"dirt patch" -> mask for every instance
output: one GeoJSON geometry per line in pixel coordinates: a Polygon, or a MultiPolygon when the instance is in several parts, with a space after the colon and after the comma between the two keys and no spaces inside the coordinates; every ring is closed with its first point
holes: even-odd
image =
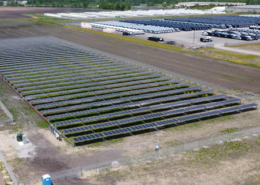
{"type": "Polygon", "coordinates": [[[98,10],[92,10],[80,8],[57,8],[31,7],[0,7],[0,19],[10,19],[25,18],[29,18],[31,17],[23,14],[36,13],[62,13],[67,12],[65,13],[74,12],[85,12],[96,11],[100,11],[98,10]]]}
{"type": "Polygon", "coordinates": [[[84,150],[78,154],[77,148],[74,150],[73,155],[67,154],[67,149],[69,154],[74,149],[70,146],[66,146],[65,142],[61,142],[55,139],[55,137],[47,130],[41,129],[36,130],[29,130],[24,132],[30,141],[29,145],[22,146],[18,146],[18,144],[13,137],[8,134],[1,133],[0,136],[4,138],[6,142],[0,146],[4,152],[9,163],[18,179],[23,179],[36,176],[39,176],[46,173],[50,173],[63,170],[81,166],[85,166],[117,159],[121,157],[122,150],[118,149],[114,149],[108,148],[101,150],[96,149],[96,150],[84,148],[84,150]]]}

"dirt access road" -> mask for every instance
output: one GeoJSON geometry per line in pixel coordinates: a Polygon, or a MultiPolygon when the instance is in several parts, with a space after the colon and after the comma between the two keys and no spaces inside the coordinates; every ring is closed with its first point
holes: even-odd
{"type": "Polygon", "coordinates": [[[28,37],[35,36],[50,35],[80,44],[84,45],[118,55],[152,65],[184,75],[216,84],[232,89],[237,90],[249,91],[260,94],[260,68],[252,67],[204,57],[167,50],[124,41],[113,38],[103,36],[85,32],[77,31],[70,29],[46,25],[37,25],[33,26],[1,29],[1,24],[5,24],[0,22],[0,39],[7,38],[28,37]]]}
{"type": "Polygon", "coordinates": [[[36,13],[54,13],[73,12],[79,12],[100,11],[98,10],[92,10],[80,8],[53,8],[35,7],[0,7],[0,19],[9,19],[26,18],[30,18],[30,16],[27,16],[23,14],[36,13]]]}

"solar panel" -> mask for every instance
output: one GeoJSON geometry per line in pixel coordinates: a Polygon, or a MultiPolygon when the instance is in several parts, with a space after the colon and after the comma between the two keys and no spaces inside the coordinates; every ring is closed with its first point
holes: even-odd
{"type": "Polygon", "coordinates": [[[244,110],[254,108],[256,109],[258,105],[259,104],[252,103],[250,104],[240,106],[241,110],[244,110]]]}
{"type": "Polygon", "coordinates": [[[111,131],[103,132],[104,137],[112,136],[116,135],[129,133],[130,134],[131,129],[129,128],[122,128],[124,129],[120,129],[111,131]]]}
{"type": "Polygon", "coordinates": [[[151,123],[149,124],[144,124],[136,126],[128,127],[132,130],[130,131],[137,131],[149,129],[154,128],[155,128],[156,130],[157,126],[155,123],[151,123]]]}
{"type": "Polygon", "coordinates": [[[92,126],[84,126],[86,127],[81,127],[74,129],[76,128],[69,129],[65,129],[64,131],[65,135],[70,134],[79,133],[77,132],[91,131],[92,130],[92,126]]]}
{"type": "Polygon", "coordinates": [[[101,133],[96,133],[98,134],[93,134],[80,137],[77,137],[73,138],[73,139],[75,143],[78,142],[90,141],[91,140],[103,138],[105,136],[101,133]]]}

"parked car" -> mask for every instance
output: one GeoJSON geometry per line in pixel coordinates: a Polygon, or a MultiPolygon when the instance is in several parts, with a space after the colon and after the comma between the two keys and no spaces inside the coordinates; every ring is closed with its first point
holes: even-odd
{"type": "Polygon", "coordinates": [[[121,34],[126,35],[133,35],[128,32],[124,32],[121,34]]]}
{"type": "Polygon", "coordinates": [[[212,38],[210,37],[203,37],[199,39],[201,40],[199,41],[204,42],[212,42],[212,38]]]}
{"type": "Polygon", "coordinates": [[[212,31],[207,31],[207,35],[212,36],[213,36],[213,35],[212,31]]]}
{"type": "Polygon", "coordinates": [[[202,31],[202,35],[208,35],[208,31],[207,30],[203,30],[205,31],[202,31]]]}
{"type": "Polygon", "coordinates": [[[212,36],[216,36],[220,37],[220,35],[221,31],[217,30],[215,30],[212,32],[212,36]]]}
{"type": "Polygon", "coordinates": [[[146,39],[157,42],[163,42],[165,40],[163,38],[152,36],[151,36],[146,39]]]}
{"type": "Polygon", "coordinates": [[[167,43],[167,44],[171,45],[175,45],[178,44],[174,41],[169,41],[165,43],[167,43]]]}
{"type": "Polygon", "coordinates": [[[259,36],[258,38],[258,35],[250,33],[247,35],[251,36],[252,40],[258,40],[259,36]]]}
{"type": "Polygon", "coordinates": [[[229,34],[225,32],[221,32],[219,33],[220,37],[225,37],[225,39],[228,35],[229,34]]]}
{"type": "Polygon", "coordinates": [[[248,40],[246,41],[252,40],[252,37],[247,35],[241,35],[241,40],[248,40]]]}

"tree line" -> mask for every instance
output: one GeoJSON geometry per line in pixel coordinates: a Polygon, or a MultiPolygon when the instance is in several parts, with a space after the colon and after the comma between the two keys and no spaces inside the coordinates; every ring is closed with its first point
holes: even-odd
{"type": "MultiPolygon", "coordinates": [[[[62,7],[83,8],[87,8],[89,4],[94,5],[99,5],[99,8],[104,9],[123,10],[127,10],[131,9],[131,6],[138,6],[142,4],[146,4],[148,6],[155,6],[159,4],[163,5],[164,6],[171,6],[173,7],[180,2],[194,2],[194,0],[27,0],[27,5],[30,6],[39,6],[58,7],[62,7]]],[[[241,0],[238,2],[243,2],[248,4],[249,5],[253,5],[260,4],[260,0],[241,0]]],[[[18,3],[18,0],[7,0],[7,6],[23,6],[18,3]]],[[[227,0],[196,0],[196,2],[227,2],[227,0]]],[[[0,0],[0,6],[3,6],[3,0],[0,0]]],[[[228,0],[228,2],[237,2],[237,0],[228,0]]]]}

